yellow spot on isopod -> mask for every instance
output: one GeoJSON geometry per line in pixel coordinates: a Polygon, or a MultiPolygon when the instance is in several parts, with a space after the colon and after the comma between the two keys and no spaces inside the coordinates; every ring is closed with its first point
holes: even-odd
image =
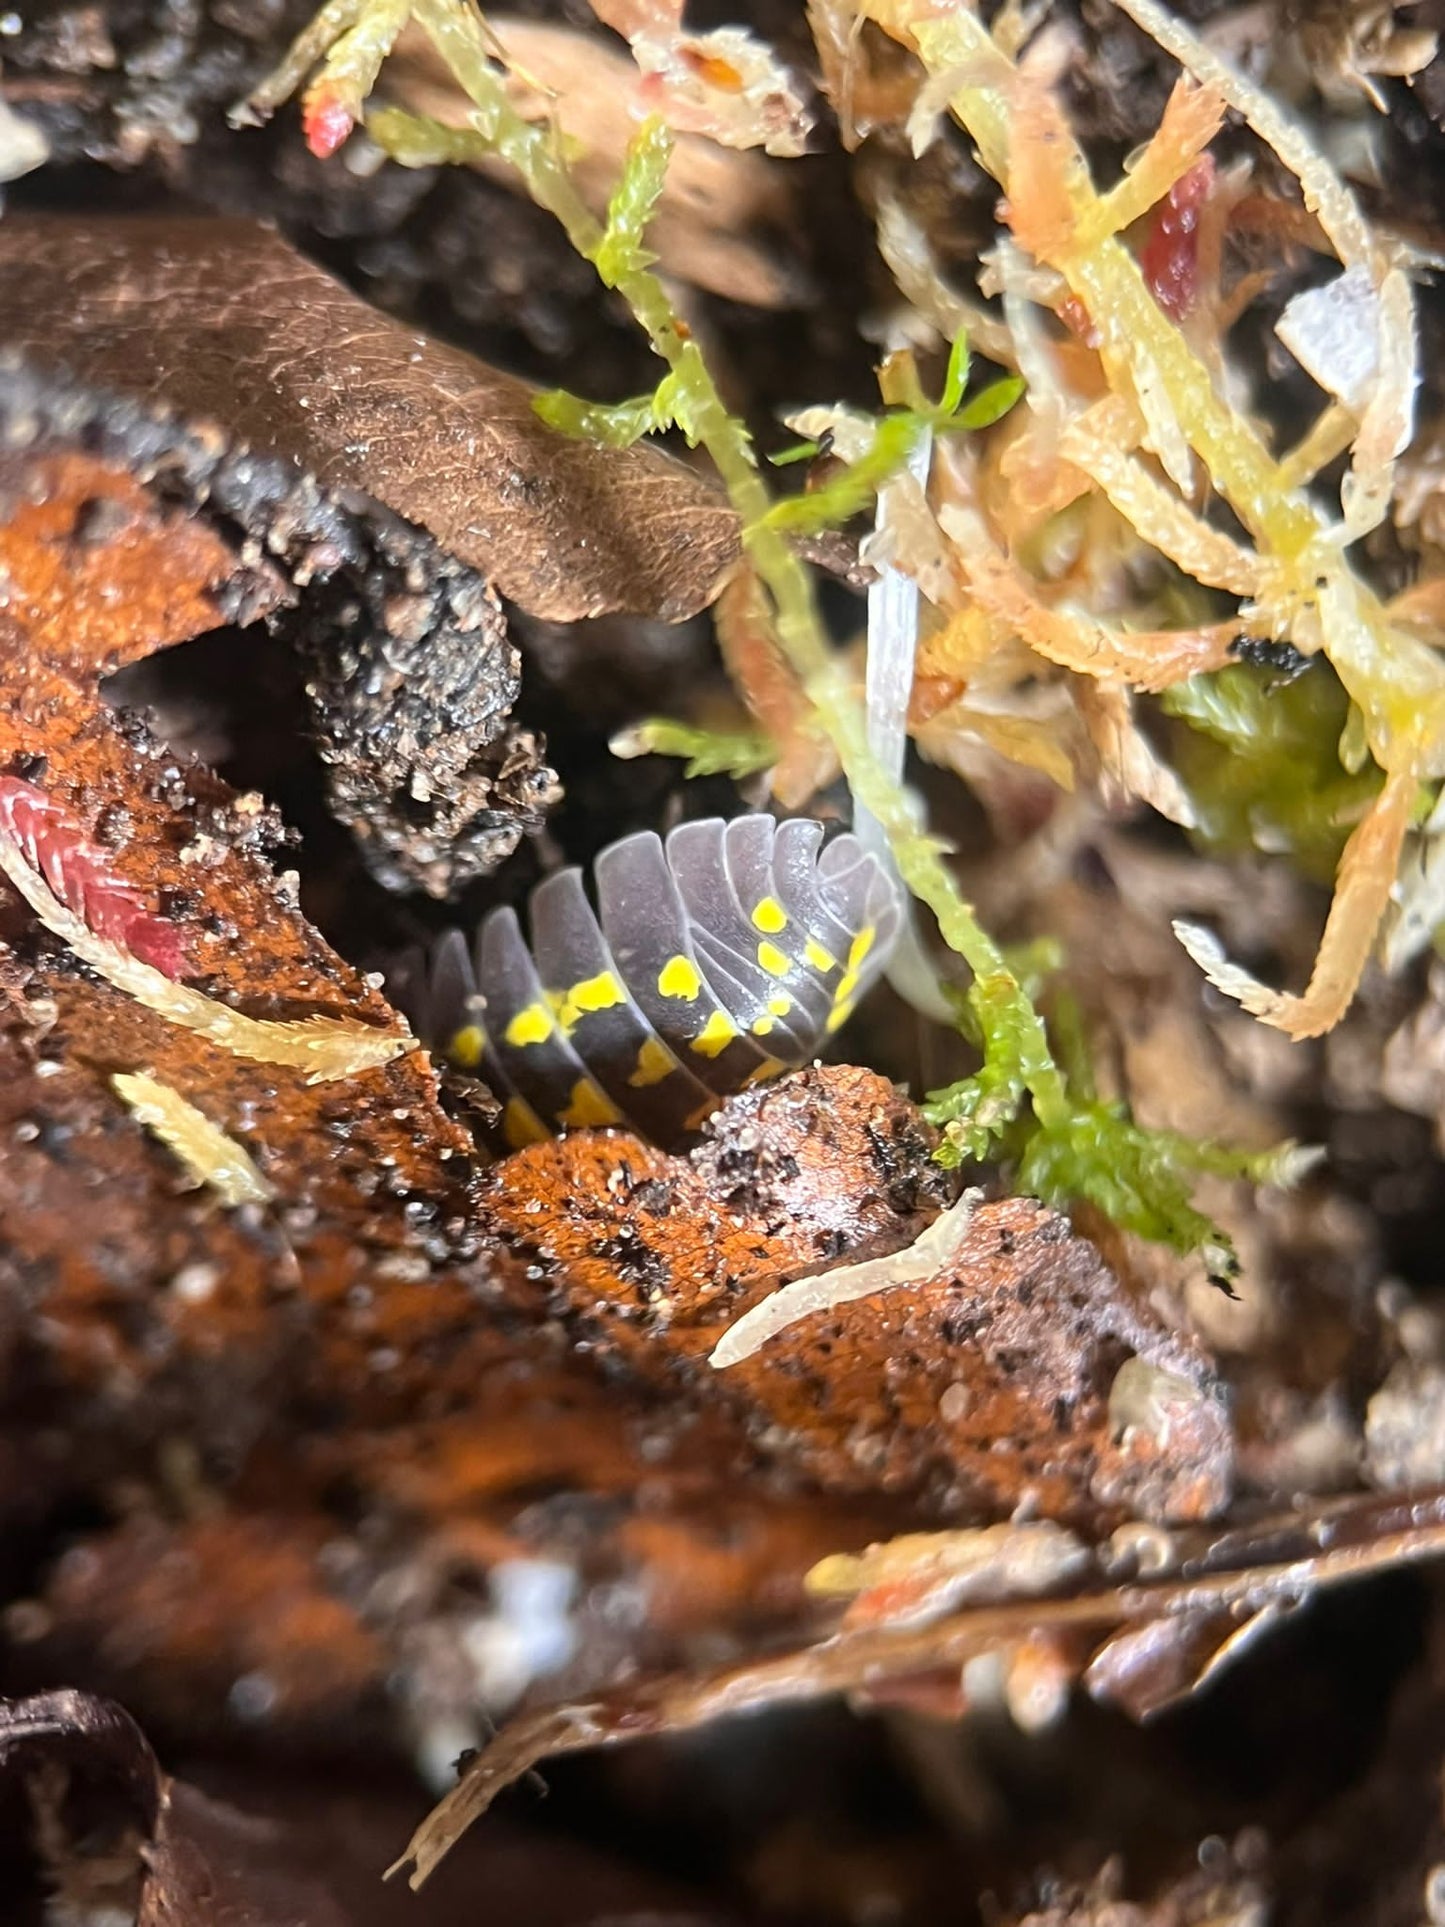
{"type": "Polygon", "coordinates": [[[506,1103],[503,1113],[502,1128],[504,1138],[510,1149],[519,1150],[530,1144],[546,1141],[551,1135],[533,1109],[521,1097],[513,1096],[506,1103]]]}
{"type": "Polygon", "coordinates": [[[627,992],[613,972],[605,970],[590,978],[579,982],[554,1001],[558,1023],[568,1036],[583,1016],[602,1011],[627,1003],[627,992]]]}
{"type": "Polygon", "coordinates": [[[831,1034],[841,1028],[851,1015],[853,1008],[851,1004],[839,1004],[832,1011],[827,1018],[825,1027],[827,1032],[831,1034]]]}
{"type": "Polygon", "coordinates": [[[626,999],[626,992],[612,971],[604,971],[574,986],[570,996],[585,1011],[599,1011],[624,1003],[626,999]]]}
{"type": "Polygon", "coordinates": [[[702,987],[700,974],[691,960],[683,955],[677,954],[668,960],[658,977],[658,987],[660,994],[666,997],[690,1000],[697,997],[702,987]]]}
{"type": "Polygon", "coordinates": [[[848,972],[856,972],[871,950],[876,937],[876,926],[868,925],[863,928],[853,940],[849,953],[847,964],[848,972]]]}
{"type": "Polygon", "coordinates": [[[765,934],[776,935],[787,928],[788,918],[781,905],[771,896],[762,899],[752,913],[752,922],[757,929],[765,934]]]}
{"type": "Polygon", "coordinates": [[[804,954],[807,962],[817,971],[825,973],[837,968],[837,961],[830,952],[814,939],[810,938],[806,944],[804,954]]]}
{"type": "Polygon", "coordinates": [[[619,1124],[623,1121],[621,1115],[601,1087],[588,1077],[582,1077],[574,1084],[568,1106],[557,1113],[557,1122],[568,1129],[619,1124]]]}
{"type": "Polygon", "coordinates": [[[460,1068],[471,1071],[480,1063],[485,1046],[485,1035],[480,1026],[473,1024],[461,1028],[452,1035],[445,1048],[445,1055],[460,1068]]]}
{"type": "Polygon", "coordinates": [[[675,1058],[665,1045],[656,1037],[649,1037],[643,1043],[638,1053],[636,1068],[628,1079],[629,1087],[642,1089],[658,1084],[679,1067],[675,1058]]]}
{"type": "Polygon", "coordinates": [[[744,1080],[744,1085],[749,1086],[768,1080],[780,1074],[786,1067],[781,1061],[767,1056],[744,1080]]]}
{"type": "Polygon", "coordinates": [[[710,1095],[684,1119],[684,1129],[688,1131],[696,1131],[717,1108],[719,1100],[714,1096],[710,1095]]]}
{"type": "Polygon", "coordinates": [[[775,1028],[775,1019],[770,1015],[764,1014],[753,1021],[750,1027],[752,1034],[762,1036],[769,1034],[775,1028]]]}
{"type": "Polygon", "coordinates": [[[533,1002],[517,1012],[507,1024],[504,1035],[508,1045],[520,1047],[542,1043],[553,1033],[553,1016],[542,1002],[533,1002]]]}
{"type": "Polygon", "coordinates": [[[722,1011],[714,1011],[699,1035],[691,1041],[690,1047],[695,1053],[714,1059],[740,1034],[734,1024],[722,1011]]]}
{"type": "Polygon", "coordinates": [[[768,1000],[767,1009],[775,1017],[783,1017],[789,1014],[793,1007],[793,1000],[786,992],[776,992],[768,1000]]]}
{"type": "Polygon", "coordinates": [[[770,974],[776,977],[786,976],[791,968],[791,961],[785,953],[772,943],[765,941],[757,946],[757,958],[762,967],[770,974]]]}

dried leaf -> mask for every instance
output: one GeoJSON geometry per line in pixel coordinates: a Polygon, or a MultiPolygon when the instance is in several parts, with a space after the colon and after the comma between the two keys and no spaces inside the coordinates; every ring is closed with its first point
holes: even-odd
{"type": "MultiPolygon", "coordinates": [[[[414,1822],[419,1804],[411,1786],[379,1775],[360,1747],[343,1763],[216,1760],[213,1747],[192,1781],[165,1774],[140,1728],[120,1706],[86,1691],[60,1690],[0,1703],[0,1780],[9,1814],[21,1815],[28,1792],[47,1917],[95,1924],[124,1921],[139,1927],[404,1927],[417,1913],[410,1896],[385,1887],[379,1878],[387,1849],[414,1822]]],[[[476,1918],[476,1895],[484,1891],[508,1917],[570,1921],[668,1916],[706,1925],[690,1894],[663,1878],[577,1844],[501,1824],[476,1838],[427,1898],[427,1927],[466,1927],[476,1918]]],[[[39,1918],[42,1904],[14,1857],[5,1895],[12,1919],[39,1918]]]]}
{"type": "Polygon", "coordinates": [[[615,611],[679,620],[709,603],[737,552],[736,521],[718,490],[653,448],[611,451],[557,437],[537,419],[531,386],[387,319],[257,225],[242,222],[151,219],[97,224],[49,218],[7,221],[0,236],[0,291],[9,339],[45,365],[64,362],[124,396],[163,396],[182,417],[220,421],[254,448],[297,464],[329,489],[359,489],[430,532],[450,551],[533,615],[565,621],[615,611]]]}

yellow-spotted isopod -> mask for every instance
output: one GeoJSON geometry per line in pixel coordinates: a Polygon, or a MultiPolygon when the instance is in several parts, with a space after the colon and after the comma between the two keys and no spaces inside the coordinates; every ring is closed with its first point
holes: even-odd
{"type": "Polygon", "coordinates": [[[452,1062],[483,1077],[503,1106],[502,1133],[513,1147],[577,1126],[628,1123],[662,1144],[694,1131],[723,1096],[810,1060],[882,971],[902,918],[898,891],[883,866],[848,833],[825,843],[822,823],[752,814],[684,823],[667,836],[637,832],[604,849],[594,862],[595,912],[576,867],[556,872],[535,888],[529,900],[530,952],[514,909],[501,907],[484,918],[472,945],[455,929],[438,939],[422,971],[408,969],[413,994],[396,987],[429,1044],[452,1062]]]}

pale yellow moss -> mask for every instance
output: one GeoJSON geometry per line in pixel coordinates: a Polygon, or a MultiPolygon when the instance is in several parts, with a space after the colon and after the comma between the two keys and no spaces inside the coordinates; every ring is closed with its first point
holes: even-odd
{"type": "Polygon", "coordinates": [[[244,1147],[231,1138],[177,1091],[147,1073],[113,1075],[111,1083],[138,1123],[153,1133],[174,1154],[195,1186],[211,1188],[226,1206],[269,1203],[275,1196],[274,1187],[265,1179],[244,1147]]]}

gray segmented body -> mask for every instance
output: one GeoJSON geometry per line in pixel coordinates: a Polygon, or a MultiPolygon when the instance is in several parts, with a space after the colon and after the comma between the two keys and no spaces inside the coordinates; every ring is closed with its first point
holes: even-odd
{"type": "Polygon", "coordinates": [[[663,840],[650,831],[631,835],[603,850],[595,862],[596,912],[574,867],[547,878],[530,896],[531,951],[511,907],[489,913],[470,947],[460,931],[448,932],[433,949],[418,1012],[419,1029],[450,1060],[483,1076],[503,1104],[503,1133],[513,1147],[570,1127],[628,1122],[663,1144],[692,1131],[725,1094],[810,1060],[826,1035],[839,1027],[884,966],[902,915],[896,888],[880,864],[849,834],[824,845],[821,822],[752,815],[685,823],[663,840]]]}

